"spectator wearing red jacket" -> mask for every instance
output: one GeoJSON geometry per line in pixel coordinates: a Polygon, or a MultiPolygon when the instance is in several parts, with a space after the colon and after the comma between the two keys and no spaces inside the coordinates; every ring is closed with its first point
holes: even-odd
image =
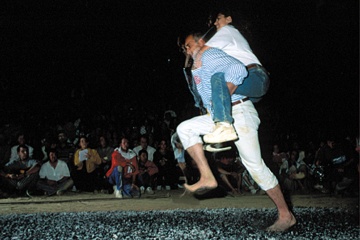
{"type": "Polygon", "coordinates": [[[139,189],[136,184],[136,177],[139,172],[137,160],[136,155],[129,147],[128,138],[123,137],[120,142],[119,148],[116,148],[112,154],[111,167],[106,174],[109,179],[110,184],[114,185],[114,191],[115,197],[120,198],[126,198],[139,197],[140,195],[139,189]]]}

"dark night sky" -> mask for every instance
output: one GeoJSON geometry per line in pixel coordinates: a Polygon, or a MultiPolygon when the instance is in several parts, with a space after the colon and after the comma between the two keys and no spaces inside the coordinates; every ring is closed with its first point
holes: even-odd
{"type": "MultiPolygon", "coordinates": [[[[0,10],[0,48],[1,52],[0,91],[0,99],[4,110],[13,108],[16,104],[23,103],[32,106],[40,102],[48,104],[69,96],[71,88],[81,86],[102,105],[110,105],[115,102],[137,98],[145,102],[168,101],[177,109],[181,109],[185,102],[192,101],[181,72],[184,59],[176,44],[177,37],[187,31],[204,27],[209,11],[221,1],[183,1],[173,0],[147,1],[113,1],[17,1],[5,1],[0,10]]],[[[335,128],[345,126],[358,132],[359,86],[359,6],[356,0],[321,1],[239,0],[233,2],[233,9],[240,9],[247,13],[252,35],[249,41],[256,55],[271,74],[271,88],[267,96],[258,106],[259,110],[269,108],[279,110],[285,124],[295,124],[299,122],[318,126],[324,123],[335,128]]]]}

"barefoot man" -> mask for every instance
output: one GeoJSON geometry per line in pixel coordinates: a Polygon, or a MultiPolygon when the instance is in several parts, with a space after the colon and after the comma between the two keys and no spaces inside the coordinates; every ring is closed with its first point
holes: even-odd
{"type": "Polygon", "coordinates": [[[198,91],[201,96],[202,100],[208,111],[207,115],[198,116],[183,122],[177,127],[177,132],[184,147],[196,163],[199,169],[201,176],[199,181],[192,185],[184,185],[187,190],[194,193],[216,188],[218,184],[213,175],[204,154],[202,141],[200,136],[210,133],[215,125],[212,118],[212,114],[215,109],[212,108],[211,90],[211,76],[215,74],[223,74],[230,93],[221,97],[230,97],[232,104],[232,115],[234,119],[234,126],[239,138],[235,143],[243,163],[253,178],[262,189],[266,191],[268,195],[277,207],[278,213],[278,219],[273,225],[267,228],[268,231],[285,231],[296,223],[296,219],[289,210],[277,180],[274,175],[265,164],[261,156],[258,138],[258,128],[260,121],[258,114],[251,101],[247,100],[247,96],[233,94],[237,86],[241,84],[243,80],[247,75],[246,67],[239,61],[223,52],[222,50],[206,46],[201,34],[199,33],[193,33],[188,36],[185,41],[185,45],[188,54],[192,56],[197,67],[192,72],[196,85],[198,91]]]}

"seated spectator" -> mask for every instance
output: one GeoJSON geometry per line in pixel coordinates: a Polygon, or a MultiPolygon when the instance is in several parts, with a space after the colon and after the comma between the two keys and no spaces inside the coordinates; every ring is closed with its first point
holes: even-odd
{"type": "Polygon", "coordinates": [[[245,170],[245,168],[240,161],[235,158],[235,156],[230,156],[234,154],[228,154],[231,152],[223,152],[225,153],[221,153],[220,158],[217,162],[217,167],[221,178],[226,185],[225,187],[229,190],[231,190],[232,194],[242,194],[241,186],[242,184],[242,175],[245,170]],[[236,188],[233,187],[235,186],[236,188]]]}
{"type": "Polygon", "coordinates": [[[39,177],[39,172],[40,166],[38,160],[30,159],[28,155],[28,151],[29,151],[28,147],[24,144],[17,147],[18,158],[16,160],[7,163],[3,171],[0,172],[2,187],[2,189],[6,191],[10,194],[14,193],[20,195],[25,192],[31,198],[32,191],[36,189],[36,183],[39,177]]]}
{"type": "Polygon", "coordinates": [[[99,155],[95,149],[88,148],[88,144],[89,144],[88,140],[86,136],[80,136],[80,148],[75,152],[74,159],[74,164],[76,168],[72,177],[77,190],[91,192],[96,192],[99,188],[99,181],[97,172],[97,168],[101,163],[101,159],[99,155]]]}
{"type": "Polygon", "coordinates": [[[112,154],[111,167],[106,174],[109,180],[109,183],[113,185],[114,189],[114,193],[116,198],[124,198],[140,197],[139,187],[136,184],[136,177],[139,172],[138,168],[138,164],[135,153],[129,147],[128,138],[122,137],[119,148],[116,148],[112,154]]]}
{"type": "Polygon", "coordinates": [[[99,139],[99,147],[97,148],[97,152],[98,152],[102,162],[99,167],[99,171],[98,172],[101,186],[100,187],[103,193],[107,191],[109,187],[109,183],[106,179],[106,172],[110,169],[111,165],[111,158],[113,151],[114,153],[114,148],[110,147],[107,140],[104,136],[100,136],[99,139]]]}
{"type": "Polygon", "coordinates": [[[142,150],[142,149],[147,151],[148,153],[148,159],[149,161],[153,161],[155,150],[156,152],[156,149],[148,145],[148,139],[147,135],[141,135],[139,141],[140,141],[140,145],[133,148],[133,150],[136,154],[138,156],[139,151],[142,150]]]}
{"type": "Polygon", "coordinates": [[[30,146],[26,144],[26,139],[24,133],[21,132],[17,134],[17,143],[19,143],[11,148],[11,153],[10,157],[9,162],[11,162],[18,159],[18,154],[17,149],[19,145],[26,145],[28,148],[28,154],[29,158],[32,158],[33,156],[33,147],[30,146]]]}
{"type": "Polygon", "coordinates": [[[154,179],[154,178],[158,172],[158,168],[155,164],[154,162],[148,160],[148,158],[146,150],[140,150],[139,155],[139,173],[137,177],[138,186],[140,186],[140,191],[142,195],[146,189],[146,193],[150,194],[154,194],[153,189],[155,184],[154,179]]]}
{"type": "Polygon", "coordinates": [[[299,190],[304,191],[305,189],[304,180],[306,176],[306,164],[305,166],[302,164],[297,162],[299,158],[299,152],[296,150],[292,150],[290,155],[289,162],[289,167],[287,173],[287,175],[284,180],[284,188],[289,191],[292,192],[299,190]]]}
{"type": "Polygon", "coordinates": [[[57,138],[58,136],[58,143],[56,147],[58,160],[59,159],[65,162],[68,166],[70,171],[72,171],[74,168],[73,162],[73,158],[75,150],[75,146],[69,140],[65,131],[61,130],[58,133],[57,138]]]}
{"type": "Polygon", "coordinates": [[[324,145],[321,146],[318,151],[315,158],[315,164],[316,166],[320,166],[323,168],[324,172],[324,178],[320,179],[316,179],[318,180],[314,187],[316,189],[324,193],[327,193],[332,190],[332,183],[337,181],[340,180],[340,176],[336,173],[337,171],[336,167],[334,167],[333,160],[337,158],[338,156],[343,155],[340,147],[336,145],[335,139],[333,137],[329,137],[324,145]]]}
{"type": "Polygon", "coordinates": [[[49,151],[48,155],[49,161],[45,162],[41,167],[39,175],[41,179],[37,183],[37,189],[45,192],[46,195],[49,196],[56,194],[57,195],[61,195],[73,186],[74,183],[70,176],[70,172],[67,164],[63,161],[58,159],[56,155],[56,149],[52,147],[49,151]]]}
{"type": "Polygon", "coordinates": [[[288,169],[288,155],[284,152],[280,151],[279,145],[275,144],[273,147],[272,160],[276,165],[277,166],[277,170],[279,174],[279,181],[282,183],[286,177],[286,176],[288,169]]]}
{"type": "Polygon", "coordinates": [[[158,149],[154,154],[154,162],[158,168],[159,170],[156,183],[157,185],[157,190],[162,190],[160,189],[165,188],[166,190],[170,190],[176,188],[178,177],[179,177],[177,173],[175,165],[176,165],[173,152],[168,150],[167,147],[166,142],[165,140],[161,140],[159,144],[159,148],[158,149]]]}

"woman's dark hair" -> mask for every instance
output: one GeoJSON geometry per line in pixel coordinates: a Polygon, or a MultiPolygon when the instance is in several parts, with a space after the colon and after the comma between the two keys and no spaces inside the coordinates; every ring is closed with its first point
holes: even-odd
{"type": "Polygon", "coordinates": [[[246,39],[249,40],[248,38],[251,38],[251,34],[250,30],[251,26],[250,21],[249,22],[247,15],[243,13],[244,11],[239,12],[241,11],[225,6],[223,7],[217,8],[216,10],[211,13],[211,20],[213,25],[219,13],[227,17],[231,16],[232,20],[232,22],[228,24],[231,25],[238,29],[241,34],[243,34],[246,39]]]}
{"type": "Polygon", "coordinates": [[[145,150],[143,149],[139,151],[138,155],[139,157],[142,153],[146,153],[147,157],[148,157],[148,152],[145,150]]]}

